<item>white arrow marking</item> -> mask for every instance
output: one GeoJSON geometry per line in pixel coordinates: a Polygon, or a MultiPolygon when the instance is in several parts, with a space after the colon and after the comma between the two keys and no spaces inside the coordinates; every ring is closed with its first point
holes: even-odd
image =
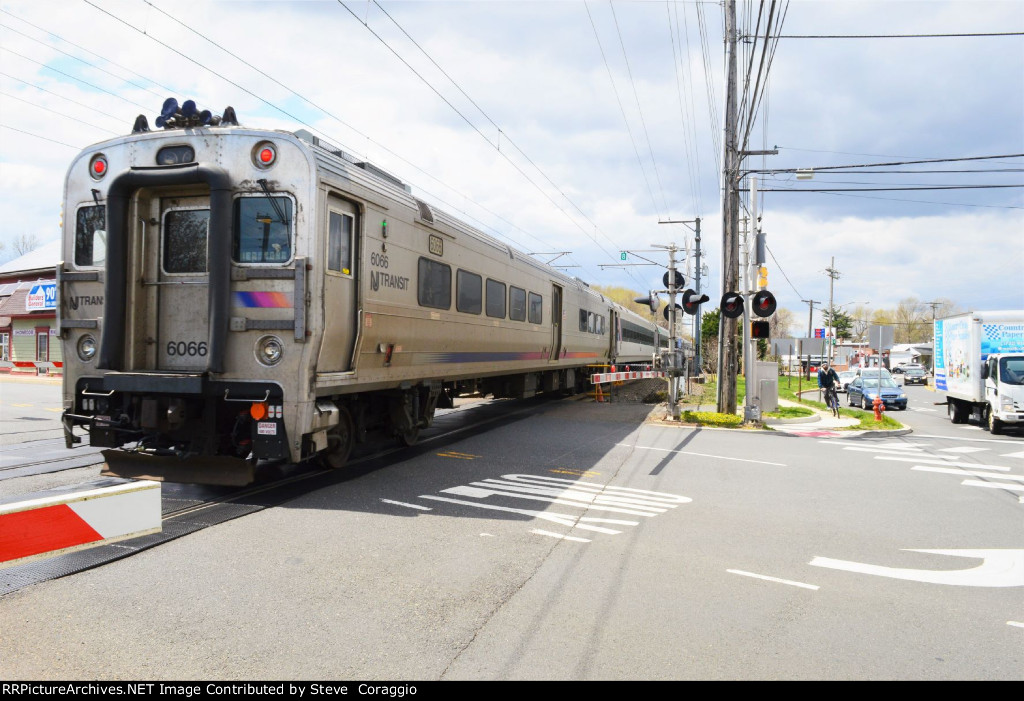
{"type": "Polygon", "coordinates": [[[962,570],[938,571],[894,568],[819,557],[815,557],[809,564],[816,566],[906,580],[959,586],[996,587],[1024,586],[1024,549],[966,549],[962,550],[911,550],[909,551],[982,559],[982,564],[974,568],[962,570]]]}

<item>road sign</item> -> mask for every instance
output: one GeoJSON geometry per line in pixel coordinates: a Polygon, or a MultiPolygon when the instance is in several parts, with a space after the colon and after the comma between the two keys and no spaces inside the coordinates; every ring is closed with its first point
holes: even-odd
{"type": "Polygon", "coordinates": [[[620,253],[620,260],[622,261],[626,261],[627,259],[627,252],[624,251],[620,253]]]}

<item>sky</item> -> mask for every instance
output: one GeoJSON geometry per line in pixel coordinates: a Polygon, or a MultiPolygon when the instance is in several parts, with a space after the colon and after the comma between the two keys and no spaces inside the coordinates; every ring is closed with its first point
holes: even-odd
{"type": "MultiPolygon", "coordinates": [[[[230,104],[244,126],[307,131],[403,179],[416,196],[484,231],[591,284],[660,290],[671,245],[694,287],[695,219],[701,219],[703,287],[715,307],[722,292],[722,161],[726,97],[724,6],[721,2],[613,0],[510,1],[266,0],[0,0],[0,264],[14,257],[15,241],[26,235],[43,244],[58,239],[64,176],[75,154],[94,143],[128,133],[138,113],[153,123],[165,98],[190,99],[219,115],[230,104]]],[[[903,299],[952,300],[964,310],[1024,309],[1024,0],[946,2],[938,0],[796,0],[771,3],[737,2],[740,113],[748,151],[778,150],[776,155],[747,155],[741,169],[757,180],[756,207],[746,194],[741,218],[756,212],[767,241],[768,290],[804,324],[812,300],[844,309],[892,309],[903,299]],[[812,179],[797,178],[795,169],[813,169],[812,179]],[[773,40],[763,40],[770,12],[773,40]]]]}

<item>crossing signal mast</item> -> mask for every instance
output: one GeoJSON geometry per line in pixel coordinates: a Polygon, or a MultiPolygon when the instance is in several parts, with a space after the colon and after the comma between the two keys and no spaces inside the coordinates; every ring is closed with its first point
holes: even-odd
{"type": "Polygon", "coordinates": [[[720,310],[723,317],[734,319],[744,317],[745,322],[743,326],[745,393],[744,421],[755,421],[760,419],[760,408],[754,401],[756,341],[770,338],[770,324],[766,319],[774,314],[777,308],[776,297],[767,288],[767,270],[764,266],[765,260],[765,235],[759,230],[756,212],[756,179],[751,180],[753,246],[745,246],[746,262],[740,267],[743,291],[726,291],[721,300],[720,310]],[[753,292],[755,274],[757,290],[753,292]]]}
{"type": "Polygon", "coordinates": [[[698,314],[700,305],[708,301],[708,297],[688,288],[684,289],[685,279],[682,273],[676,269],[676,253],[679,249],[674,243],[669,245],[652,244],[658,248],[663,248],[669,250],[669,267],[662,279],[665,290],[651,290],[648,296],[635,299],[635,302],[649,306],[654,315],[657,311],[660,301],[658,297],[659,292],[668,294],[669,302],[662,313],[669,325],[669,349],[660,351],[660,364],[669,380],[669,396],[668,401],[673,420],[679,419],[678,396],[678,378],[686,374],[686,364],[681,345],[677,343],[677,323],[681,321],[678,313],[683,312],[692,315],[698,314]],[[682,305],[676,302],[676,294],[681,294],[682,305]]]}

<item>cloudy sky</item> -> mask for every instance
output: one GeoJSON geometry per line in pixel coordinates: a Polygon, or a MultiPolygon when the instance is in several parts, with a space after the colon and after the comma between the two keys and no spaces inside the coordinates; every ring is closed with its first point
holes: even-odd
{"type": "MultiPolygon", "coordinates": [[[[700,217],[707,276],[702,284],[716,303],[721,291],[721,168],[725,101],[723,4],[688,1],[379,1],[1,0],[0,24],[0,262],[12,258],[16,240],[29,235],[42,244],[58,238],[64,170],[79,149],[128,132],[137,113],[155,118],[165,97],[189,98],[218,114],[232,104],[244,126],[311,130],[322,138],[393,173],[412,186],[414,194],[537,257],[560,265],[587,282],[644,290],[660,287],[664,268],[651,265],[620,266],[620,251],[629,251],[628,264],[665,263],[667,244],[694,247],[693,220],[700,217]]],[[[1024,308],[1024,37],[1024,0],[946,2],[937,0],[737,2],[741,44],[739,80],[748,151],[778,149],[778,155],[747,157],[743,169],[758,172],[758,212],[769,245],[768,280],[781,305],[806,320],[809,299],[828,302],[830,278],[825,271],[835,257],[834,303],[892,309],[901,298],[952,299],[966,309],[1024,308]],[[793,170],[810,168],[815,177],[798,180],[793,170]],[[766,44],[763,36],[770,12],[773,39],[766,44]]]]}

